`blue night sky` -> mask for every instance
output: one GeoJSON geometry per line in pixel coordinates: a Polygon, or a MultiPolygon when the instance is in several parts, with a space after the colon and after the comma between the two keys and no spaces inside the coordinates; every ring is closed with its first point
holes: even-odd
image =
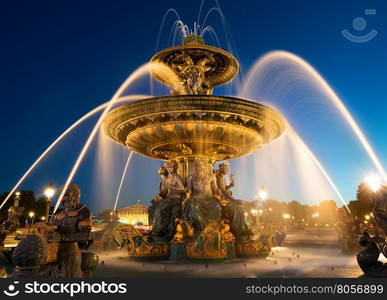
{"type": "MultiPolygon", "coordinates": [[[[185,24],[192,25],[196,19],[201,1],[84,1],[2,1],[0,12],[0,79],[1,97],[0,124],[1,145],[0,150],[0,193],[10,190],[17,180],[42,152],[69,126],[87,112],[109,99],[128,75],[151,58],[155,51],[157,37],[164,14],[168,8],[176,8],[185,24]]],[[[285,50],[297,54],[315,67],[335,90],[364,131],[383,164],[387,166],[387,124],[386,120],[387,104],[386,76],[387,72],[387,1],[333,1],[281,0],[259,1],[224,1],[219,2],[227,21],[228,34],[232,37],[233,51],[241,66],[241,78],[258,57],[271,50],[285,50]],[[369,25],[361,34],[377,29],[378,35],[367,43],[351,43],[339,33],[344,29],[356,34],[351,22],[356,17],[365,17],[369,25]],[[365,15],[365,9],[376,9],[376,15],[365,15]]],[[[347,201],[354,199],[356,186],[368,172],[374,172],[374,167],[356,142],[350,147],[338,137],[331,139],[326,149],[319,133],[296,126],[299,133],[326,167],[347,201]],[[346,157],[346,163],[341,165],[342,155],[346,157]]],[[[39,196],[47,182],[52,181],[57,186],[62,185],[92,126],[92,121],[80,127],[53,152],[20,188],[31,189],[39,196]]],[[[122,205],[133,203],[138,199],[147,202],[157,190],[157,175],[155,170],[161,163],[136,157],[129,173],[137,179],[126,186],[122,205]]],[[[111,208],[115,195],[101,201],[92,189],[95,173],[99,172],[95,166],[95,149],[91,149],[75,180],[82,188],[84,201],[97,211],[105,207],[111,208]]],[[[226,44],[220,18],[215,14],[208,19],[208,24],[214,27],[225,48],[226,44]]],[[[159,49],[169,46],[167,42],[173,18],[170,14],[163,30],[159,49]]],[[[206,0],[203,12],[216,4],[213,0],[206,0]]],[[[127,153],[123,149],[118,155],[124,164],[127,153]]]]}

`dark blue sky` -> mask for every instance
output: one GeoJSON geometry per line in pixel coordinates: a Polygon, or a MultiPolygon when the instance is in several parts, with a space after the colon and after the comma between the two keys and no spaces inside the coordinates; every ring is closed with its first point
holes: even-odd
{"type": "MultiPolygon", "coordinates": [[[[49,144],[70,125],[88,111],[109,99],[129,74],[148,60],[154,53],[158,33],[165,10],[172,7],[178,10],[184,22],[191,25],[196,19],[200,1],[118,1],[3,1],[0,8],[0,79],[1,97],[0,124],[0,191],[4,192],[12,188],[15,182],[49,144]]],[[[386,165],[387,124],[385,118],[387,112],[386,89],[387,57],[387,3],[383,1],[302,1],[280,0],[258,1],[219,1],[228,23],[229,33],[232,37],[235,53],[241,65],[242,75],[255,60],[266,52],[277,49],[293,52],[311,63],[327,80],[343,100],[369,138],[381,160],[386,165]],[[356,17],[366,17],[369,26],[363,32],[376,28],[378,35],[372,41],[362,44],[351,43],[339,33],[346,28],[353,33],[352,20],[356,17]],[[376,9],[376,15],[364,16],[364,9],[376,9]]],[[[66,177],[91,126],[86,124],[64,142],[42,165],[25,184],[21,189],[33,189],[39,195],[50,179],[59,186],[66,177]]],[[[302,135],[327,168],[348,201],[354,197],[356,183],[361,180],[364,172],[373,171],[373,166],[364,156],[358,157],[360,150],[349,151],[342,154],[353,158],[354,171],[349,172],[340,165],[340,157],[333,156],[318,143],[318,136],[306,130],[302,135]]],[[[150,196],[157,188],[145,183],[150,175],[152,181],[158,180],[156,174],[147,175],[133,166],[138,178],[143,180],[142,185],[133,185],[131,189],[133,196],[125,195],[125,199],[149,201],[150,196]]],[[[77,178],[84,192],[85,201],[97,208],[91,198],[96,196],[89,191],[91,185],[94,159],[91,152],[77,178]]],[[[225,41],[219,17],[215,13],[207,22],[214,27],[223,42],[225,41]]],[[[161,46],[166,46],[172,17],[169,17],[162,35],[161,46]]],[[[203,11],[213,6],[215,1],[207,0],[203,11]]],[[[328,145],[329,149],[345,147],[338,140],[336,145],[328,145]]],[[[138,158],[135,164],[141,167],[145,160],[138,158]]],[[[151,170],[159,164],[152,162],[146,172],[151,170]]]]}

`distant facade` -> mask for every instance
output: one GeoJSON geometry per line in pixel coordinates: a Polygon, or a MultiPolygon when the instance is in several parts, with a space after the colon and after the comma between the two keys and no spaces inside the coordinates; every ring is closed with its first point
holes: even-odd
{"type": "Polygon", "coordinates": [[[144,205],[138,203],[133,205],[118,209],[117,211],[118,213],[119,220],[121,223],[132,224],[137,224],[141,223],[144,225],[148,225],[148,207],[144,205]]]}

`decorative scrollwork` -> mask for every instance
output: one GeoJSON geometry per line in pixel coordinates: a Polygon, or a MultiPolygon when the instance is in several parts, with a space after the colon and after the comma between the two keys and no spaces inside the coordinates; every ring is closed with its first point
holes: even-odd
{"type": "Polygon", "coordinates": [[[148,242],[134,226],[127,224],[120,224],[114,231],[114,236],[115,240],[120,247],[126,246],[129,257],[168,257],[169,253],[169,245],[165,243],[152,243],[148,242]]]}
{"type": "Polygon", "coordinates": [[[175,222],[176,222],[176,232],[171,242],[172,243],[174,244],[178,244],[185,243],[189,237],[193,236],[193,229],[185,220],[177,218],[175,222]]]}
{"type": "Polygon", "coordinates": [[[235,244],[236,253],[237,257],[258,257],[267,256],[270,252],[272,245],[272,241],[274,233],[270,227],[265,227],[258,238],[256,240],[246,241],[237,241],[235,244]]]}
{"type": "Polygon", "coordinates": [[[220,229],[220,225],[217,223],[209,223],[203,230],[194,242],[186,245],[186,253],[187,257],[191,258],[202,259],[222,259],[226,258],[227,254],[227,250],[225,242],[222,237],[220,229]]]}

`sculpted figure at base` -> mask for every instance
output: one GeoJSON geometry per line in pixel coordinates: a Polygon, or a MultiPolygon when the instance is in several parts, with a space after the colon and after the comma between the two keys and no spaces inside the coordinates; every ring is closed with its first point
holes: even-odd
{"type": "Polygon", "coordinates": [[[152,231],[153,235],[163,237],[167,240],[171,240],[173,238],[175,231],[175,220],[181,217],[181,205],[185,190],[182,178],[177,173],[178,164],[174,161],[167,161],[165,165],[165,169],[168,173],[165,179],[160,183],[160,193],[155,206],[154,213],[152,219],[152,231]]]}
{"type": "Polygon", "coordinates": [[[17,208],[11,207],[10,207],[8,211],[8,215],[6,220],[0,225],[0,247],[4,247],[4,240],[6,239],[7,235],[11,234],[15,232],[19,226],[19,212],[17,208]]]}
{"type": "Polygon", "coordinates": [[[242,200],[238,200],[233,198],[232,194],[231,189],[235,184],[233,175],[230,176],[230,182],[231,183],[227,184],[227,176],[229,176],[230,166],[227,162],[220,164],[218,170],[215,170],[215,172],[217,187],[219,190],[221,199],[220,203],[222,207],[222,218],[227,219],[231,227],[231,231],[234,236],[238,239],[245,238],[249,238],[252,234],[248,228],[246,223],[244,214],[244,210],[242,206],[242,200]]]}
{"type": "Polygon", "coordinates": [[[148,207],[148,223],[152,225],[154,221],[154,217],[156,209],[160,201],[161,200],[166,198],[166,192],[164,188],[164,183],[168,175],[168,172],[164,166],[163,166],[158,169],[158,173],[160,177],[161,180],[159,184],[159,192],[151,201],[151,206],[148,207]]]}
{"type": "Polygon", "coordinates": [[[216,181],[215,177],[211,172],[206,163],[199,159],[195,160],[193,176],[192,174],[187,180],[187,187],[186,189],[190,195],[183,205],[183,214],[184,218],[194,229],[195,234],[199,233],[210,223],[221,222],[222,211],[217,199],[220,199],[218,190],[216,186],[216,181]]]}
{"type": "MultiPolygon", "coordinates": [[[[359,238],[358,242],[360,246],[366,247],[367,248],[357,254],[357,261],[366,276],[373,277],[387,277],[387,263],[383,263],[378,260],[381,253],[387,258],[387,241],[379,235],[379,231],[375,230],[376,235],[372,238],[366,230],[359,238]]],[[[373,197],[373,209],[372,214],[373,214],[375,223],[387,234],[387,186],[382,186],[375,194],[373,197]]]]}
{"type": "Polygon", "coordinates": [[[48,243],[58,243],[57,260],[48,266],[47,273],[50,276],[61,278],[80,278],[84,275],[81,268],[82,260],[82,255],[78,243],[79,242],[90,240],[91,236],[91,212],[86,206],[79,203],[80,199],[80,190],[78,186],[74,184],[70,184],[63,198],[62,202],[64,209],[55,215],[49,225],[55,230],[50,230],[46,232],[46,236],[48,243]]]}
{"type": "Polygon", "coordinates": [[[372,238],[368,233],[369,232],[364,232],[359,238],[359,245],[367,248],[357,254],[357,261],[362,270],[366,276],[371,277],[379,277],[383,278],[387,277],[387,263],[383,263],[378,260],[381,252],[386,256],[387,254],[387,245],[376,238],[372,238]]]}

